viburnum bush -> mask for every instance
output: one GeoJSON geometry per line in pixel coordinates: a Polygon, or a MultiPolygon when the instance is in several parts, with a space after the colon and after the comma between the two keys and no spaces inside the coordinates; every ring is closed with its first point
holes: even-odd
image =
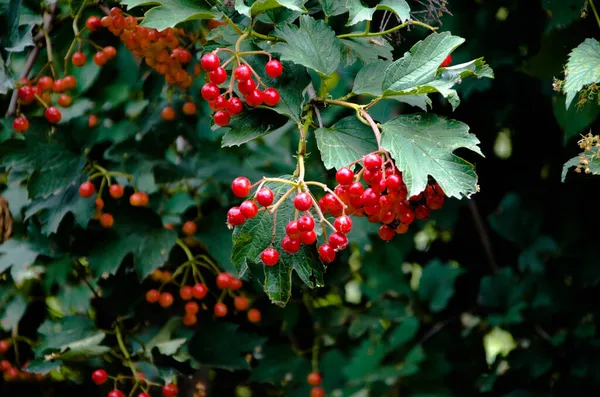
{"type": "MultiPolygon", "coordinates": [[[[325,303],[311,302],[311,289],[325,286],[326,271],[356,254],[353,245],[373,230],[383,244],[397,244],[412,227],[452,200],[466,199],[479,190],[474,166],[454,152],[481,154],[478,140],[464,123],[433,114],[432,96],[454,109],[461,103],[455,86],[467,78],[494,78],[483,58],[455,63],[451,55],[465,40],[414,18],[408,1],[396,0],[366,5],[359,1],[314,2],[274,0],[213,2],[179,0],[103,2],[70,0],[29,5],[11,1],[5,14],[9,35],[1,41],[0,84],[5,115],[0,155],[5,184],[0,259],[3,339],[0,343],[0,368],[6,382],[92,381],[99,396],[177,396],[186,376],[199,369],[248,370],[263,358],[277,360],[276,350],[261,349],[264,339],[256,329],[280,321],[293,323],[325,303]],[[290,301],[306,305],[282,320],[280,310],[290,301]],[[44,312],[27,328],[20,327],[31,311],[44,312]],[[402,43],[390,38],[404,31],[407,41],[402,43]],[[293,288],[295,271],[303,284],[293,288]]],[[[384,385],[385,374],[370,380],[353,378],[352,369],[344,377],[327,375],[326,365],[336,367],[344,358],[325,353],[332,343],[315,317],[298,346],[290,335],[296,361],[282,358],[273,373],[254,372],[258,395],[307,395],[319,397],[347,387],[345,394],[374,381],[384,385]]],[[[201,382],[187,388],[201,394],[201,382]]]]}

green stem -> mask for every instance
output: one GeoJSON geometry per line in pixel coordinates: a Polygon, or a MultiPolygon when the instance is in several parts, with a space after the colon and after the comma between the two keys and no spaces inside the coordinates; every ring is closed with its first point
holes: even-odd
{"type": "Polygon", "coordinates": [[[373,37],[386,35],[411,25],[415,25],[424,27],[432,31],[436,31],[438,29],[419,21],[409,20],[401,24],[387,30],[379,32],[369,32],[367,31],[363,32],[349,33],[336,36],[341,39],[345,38],[360,37],[373,37]]]}
{"type": "Polygon", "coordinates": [[[188,261],[193,262],[194,260],[193,254],[192,254],[190,250],[181,239],[177,239],[176,242],[184,251],[185,252],[188,259],[188,261]]]}
{"type": "Polygon", "coordinates": [[[227,15],[223,14],[223,15],[225,19],[233,28],[238,34],[242,35],[243,33],[243,31],[230,19],[227,15]]]}
{"type": "Polygon", "coordinates": [[[600,27],[600,18],[596,8],[593,0],[589,0],[589,3],[595,16],[595,18],[599,27],[600,27]]]}
{"type": "Polygon", "coordinates": [[[323,99],[323,102],[336,105],[345,107],[353,109],[358,111],[361,107],[360,105],[340,100],[328,99],[323,99]]]}
{"type": "Polygon", "coordinates": [[[319,368],[318,364],[319,352],[319,339],[317,336],[313,344],[312,353],[312,358],[311,362],[312,366],[312,371],[314,372],[318,372],[319,368]]]}
{"type": "Polygon", "coordinates": [[[134,378],[135,378],[135,383],[134,387],[138,385],[140,381],[138,377],[137,370],[136,370],[130,355],[125,345],[119,322],[115,326],[115,331],[119,347],[125,358],[134,378]]]}
{"type": "Polygon", "coordinates": [[[241,44],[245,38],[247,38],[249,34],[250,33],[246,32],[241,35],[236,42],[235,47],[235,52],[238,53],[240,52],[240,48],[241,44]]]}
{"type": "Polygon", "coordinates": [[[253,36],[263,40],[272,41],[283,41],[283,40],[277,37],[273,36],[264,35],[254,31],[252,31],[251,34],[251,36],[253,36]]]}

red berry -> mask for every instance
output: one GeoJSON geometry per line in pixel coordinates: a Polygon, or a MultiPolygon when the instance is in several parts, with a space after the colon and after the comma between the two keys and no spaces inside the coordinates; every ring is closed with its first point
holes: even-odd
{"type": "Polygon", "coordinates": [[[53,80],[51,77],[47,76],[42,76],[38,81],[38,88],[43,92],[50,91],[52,88],[53,84],[53,80]]]}
{"type": "Polygon", "coordinates": [[[190,101],[183,103],[182,109],[183,113],[188,116],[192,116],[192,115],[196,114],[197,108],[195,103],[190,101]]]}
{"type": "Polygon", "coordinates": [[[263,263],[267,266],[275,266],[279,260],[279,253],[276,249],[272,248],[267,248],[261,252],[261,259],[263,263]]]}
{"type": "MultiPolygon", "coordinates": [[[[186,312],[183,317],[182,321],[185,326],[192,326],[197,323],[197,318],[196,314],[190,312],[186,312]]],[[[195,302],[188,302],[188,304],[195,304],[195,302]]]]}
{"type": "Polygon", "coordinates": [[[209,53],[202,56],[201,61],[202,68],[206,71],[212,71],[219,67],[220,65],[220,61],[217,55],[213,53],[209,53]]]}
{"type": "Polygon", "coordinates": [[[227,73],[225,69],[221,67],[218,67],[209,73],[209,78],[211,82],[217,85],[224,83],[227,79],[227,73]]]}
{"type": "Polygon", "coordinates": [[[430,209],[425,205],[421,204],[415,208],[414,213],[416,218],[422,220],[428,218],[430,215],[430,209]]]}
{"type": "Polygon", "coordinates": [[[230,122],[230,114],[225,111],[219,110],[221,111],[217,111],[214,115],[214,120],[217,125],[222,127],[227,126],[230,122]]]}
{"type": "Polygon", "coordinates": [[[166,121],[170,121],[174,120],[176,116],[176,112],[175,111],[172,107],[168,106],[161,110],[161,119],[166,121]]]}
{"type": "Polygon", "coordinates": [[[10,341],[3,339],[4,340],[0,340],[0,354],[4,354],[10,349],[11,343],[10,341]]]}
{"type": "Polygon", "coordinates": [[[4,374],[4,380],[7,381],[12,381],[16,379],[17,379],[20,374],[20,372],[17,368],[13,367],[10,367],[4,374]]]}
{"type": "Polygon", "coordinates": [[[181,64],[182,63],[185,64],[191,62],[193,58],[191,53],[187,50],[185,49],[181,49],[178,54],[177,58],[181,64]]]}
{"type": "Polygon", "coordinates": [[[286,226],[286,235],[293,239],[299,239],[301,234],[298,223],[297,221],[290,221],[286,226]]]}
{"type": "Polygon", "coordinates": [[[208,288],[203,284],[197,283],[192,288],[192,293],[194,298],[198,300],[201,300],[205,298],[208,292],[208,288]]]}
{"type": "Polygon", "coordinates": [[[157,303],[160,298],[160,294],[157,289],[152,289],[146,292],[146,301],[150,303],[157,303]]]}
{"type": "Polygon", "coordinates": [[[139,393],[137,397],[151,397],[148,393],[144,392],[140,392],[142,393],[139,393]]]}
{"type": "Polygon", "coordinates": [[[170,307],[173,303],[174,302],[174,298],[172,294],[168,292],[164,292],[160,295],[159,302],[160,306],[164,308],[170,307]]]}
{"type": "Polygon", "coordinates": [[[228,100],[228,101],[226,105],[226,108],[229,114],[233,116],[239,114],[243,109],[243,105],[242,101],[238,98],[237,97],[233,97],[228,100]]]}
{"type": "Polygon", "coordinates": [[[64,85],[64,89],[71,89],[76,87],[77,82],[75,77],[70,75],[66,76],[62,79],[62,84],[64,85]]]}
{"type": "Polygon", "coordinates": [[[254,218],[257,215],[258,211],[258,207],[254,202],[250,200],[245,200],[240,206],[240,210],[244,216],[245,218],[250,219],[254,218]]]}
{"type": "Polygon", "coordinates": [[[317,237],[316,232],[313,230],[309,230],[311,231],[302,232],[300,236],[300,241],[302,244],[309,245],[313,244],[316,241],[317,237]]]}
{"type": "Polygon", "coordinates": [[[57,101],[58,103],[61,107],[68,107],[70,106],[72,102],[72,98],[69,95],[63,94],[61,95],[60,95],[57,101]]]}
{"type": "Polygon", "coordinates": [[[212,83],[207,83],[202,87],[201,92],[202,97],[206,100],[213,100],[217,98],[220,94],[220,90],[218,86],[216,84],[212,83]]]}
{"type": "Polygon", "coordinates": [[[188,301],[184,307],[184,309],[186,313],[197,314],[199,311],[199,306],[197,302],[191,301],[189,303],[188,301]]]}
{"type": "Polygon", "coordinates": [[[180,296],[182,299],[187,301],[188,300],[192,299],[193,293],[193,288],[190,286],[186,285],[180,288],[180,296]]]}
{"type": "Polygon", "coordinates": [[[0,361],[0,372],[5,372],[11,368],[12,368],[12,364],[7,360],[4,360],[0,361]]]}
{"type": "Polygon", "coordinates": [[[209,106],[211,110],[216,111],[223,110],[227,108],[228,102],[223,95],[219,95],[216,99],[209,101],[209,106]]]}
{"type": "Polygon", "coordinates": [[[143,207],[148,205],[149,201],[148,195],[144,192],[134,192],[130,197],[130,204],[133,206],[139,207],[143,207]]]}
{"type": "Polygon", "coordinates": [[[386,225],[382,225],[378,230],[378,234],[381,239],[385,241],[389,241],[393,239],[395,233],[394,229],[393,229],[386,225]]]}
{"type": "Polygon", "coordinates": [[[348,195],[351,197],[359,197],[363,194],[364,190],[364,188],[360,182],[354,182],[349,186],[348,191],[348,195]]]}
{"type": "Polygon", "coordinates": [[[274,200],[274,195],[272,191],[268,188],[262,188],[257,192],[255,197],[259,205],[266,207],[272,204],[274,200]]]}
{"type": "Polygon", "coordinates": [[[22,133],[26,132],[29,128],[29,122],[25,117],[21,116],[14,119],[13,124],[13,128],[16,132],[21,133],[22,133]]]}
{"type": "Polygon", "coordinates": [[[251,93],[256,90],[256,84],[253,79],[249,79],[245,81],[238,82],[238,89],[243,95],[247,95],[251,93]]]}
{"type": "Polygon", "coordinates": [[[396,174],[391,174],[393,175],[389,175],[386,179],[386,186],[389,192],[390,191],[397,191],[401,190],[403,183],[402,177],[401,176],[396,174]]]}
{"type": "Polygon", "coordinates": [[[301,192],[296,195],[293,202],[296,209],[300,211],[306,211],[310,209],[312,205],[312,200],[309,194],[304,192],[301,192]]]}
{"type": "Polygon", "coordinates": [[[318,249],[319,256],[322,261],[326,263],[330,263],[334,261],[336,254],[335,250],[331,246],[327,244],[322,244],[318,249]]]}
{"type": "Polygon", "coordinates": [[[101,385],[105,383],[108,379],[108,375],[106,371],[103,369],[97,369],[99,370],[95,370],[92,374],[92,381],[97,385],[101,385]]]}
{"type": "Polygon", "coordinates": [[[187,221],[183,224],[182,228],[182,232],[186,235],[191,236],[195,234],[197,229],[196,223],[193,221],[187,221]]]}
{"type": "Polygon", "coordinates": [[[229,288],[229,285],[232,277],[229,273],[225,272],[224,272],[217,274],[216,281],[217,287],[223,290],[229,288]]]}
{"type": "Polygon", "coordinates": [[[360,197],[360,199],[361,203],[365,206],[378,204],[379,199],[379,195],[372,190],[372,188],[367,188],[360,197]]]}
{"type": "Polygon", "coordinates": [[[262,95],[264,103],[268,106],[275,106],[279,103],[280,99],[280,95],[278,91],[276,89],[272,88],[267,88],[263,93],[262,95]]]}
{"type": "Polygon", "coordinates": [[[273,59],[268,62],[267,63],[265,68],[266,72],[269,77],[275,78],[279,77],[282,73],[283,72],[283,68],[282,64],[278,61],[273,59]]]}
{"type": "Polygon", "coordinates": [[[214,313],[216,317],[224,317],[226,316],[228,311],[227,307],[224,303],[220,302],[219,302],[215,304],[214,309],[214,313]]]}
{"type": "Polygon", "coordinates": [[[227,220],[230,225],[235,226],[239,226],[245,223],[246,219],[244,215],[242,213],[240,208],[236,206],[229,209],[227,216],[227,220]]]}
{"type": "Polygon", "coordinates": [[[97,30],[102,27],[101,19],[99,17],[95,16],[90,16],[86,21],[86,26],[89,30],[93,32],[97,30]]]}
{"type": "Polygon", "coordinates": [[[18,89],[18,98],[22,103],[27,104],[32,103],[35,98],[35,92],[32,87],[28,86],[23,86],[18,89]]]}
{"type": "Polygon", "coordinates": [[[261,312],[257,309],[254,308],[249,310],[247,316],[249,321],[253,323],[257,323],[261,321],[261,312]]]}
{"type": "Polygon", "coordinates": [[[241,288],[243,284],[242,280],[232,276],[229,283],[229,289],[233,291],[239,290],[241,288]]]}
{"type": "Polygon", "coordinates": [[[79,67],[84,66],[87,60],[87,56],[82,52],[75,52],[72,56],[71,60],[73,64],[75,67],[79,67]]]}
{"type": "Polygon", "coordinates": [[[344,215],[339,217],[335,219],[334,224],[335,229],[339,232],[345,234],[349,233],[351,231],[352,227],[352,221],[350,217],[344,215]]]}
{"type": "Polygon", "coordinates": [[[446,67],[450,65],[452,61],[452,56],[449,54],[444,60],[441,64],[440,67],[446,67]]]}
{"type": "Polygon", "coordinates": [[[61,111],[54,107],[50,107],[45,110],[45,116],[48,122],[52,124],[57,124],[62,118],[62,116],[61,111]]]}
{"type": "Polygon", "coordinates": [[[124,193],[124,190],[122,186],[118,184],[112,184],[109,189],[109,193],[112,198],[117,199],[122,197],[124,193]]]}
{"type": "Polygon", "coordinates": [[[338,250],[342,250],[346,248],[348,244],[348,240],[346,236],[343,234],[339,232],[335,232],[330,235],[328,241],[329,245],[333,248],[338,250]]]}
{"type": "Polygon", "coordinates": [[[286,235],[286,236],[283,237],[281,244],[282,249],[286,252],[292,254],[298,252],[300,248],[300,241],[295,239],[293,239],[286,235]]]}
{"type": "Polygon", "coordinates": [[[232,190],[235,196],[242,198],[248,196],[249,193],[251,188],[251,184],[249,179],[245,177],[239,177],[235,178],[232,183],[232,190]]]}
{"type": "Polygon", "coordinates": [[[162,388],[163,395],[166,397],[174,397],[176,396],[178,392],[178,386],[172,383],[169,383],[162,388]]]}
{"type": "Polygon", "coordinates": [[[125,397],[125,394],[119,390],[118,390],[114,389],[116,390],[112,390],[108,393],[107,397],[125,397]]]}
{"type": "Polygon", "coordinates": [[[414,220],[415,216],[414,212],[409,208],[403,207],[399,212],[399,220],[403,223],[407,224],[411,224],[414,220]]]}
{"type": "Polygon", "coordinates": [[[95,187],[92,182],[88,181],[86,181],[81,184],[79,188],[79,193],[81,197],[88,198],[92,196],[95,192],[95,187]]]}
{"type": "Polygon", "coordinates": [[[114,223],[114,219],[112,215],[107,213],[103,213],[100,217],[99,222],[102,227],[107,229],[112,227],[114,223]]]}
{"type": "Polygon", "coordinates": [[[256,89],[255,90],[245,96],[246,104],[249,106],[254,107],[259,106],[262,104],[263,100],[263,94],[260,90],[256,89]]]}
{"type": "Polygon", "coordinates": [[[310,397],[325,397],[326,394],[325,393],[324,389],[321,387],[316,387],[312,388],[310,397]]]}
{"type": "Polygon", "coordinates": [[[340,169],[336,172],[336,181],[341,185],[349,185],[353,182],[354,178],[354,172],[348,168],[345,167],[340,169]]]}
{"type": "Polygon", "coordinates": [[[375,170],[381,167],[382,163],[382,159],[381,158],[378,154],[372,153],[370,154],[365,156],[363,160],[363,162],[364,166],[368,169],[375,170]]]}
{"type": "Polygon", "coordinates": [[[243,64],[237,67],[234,71],[234,78],[238,81],[244,81],[249,80],[252,74],[251,70],[247,65],[243,64]]]}
{"type": "Polygon", "coordinates": [[[305,216],[301,216],[298,220],[298,229],[303,232],[313,230],[315,225],[315,223],[313,217],[308,215],[303,215],[305,216]]]}
{"type": "Polygon", "coordinates": [[[99,51],[94,54],[93,59],[94,62],[97,66],[102,67],[108,62],[108,58],[107,57],[104,53],[103,51],[99,51]]]}
{"type": "Polygon", "coordinates": [[[317,386],[321,384],[322,380],[320,373],[316,372],[311,372],[307,377],[307,383],[312,386],[317,386]]]}
{"type": "Polygon", "coordinates": [[[249,302],[247,298],[243,296],[236,296],[234,299],[234,305],[237,311],[246,311],[249,307],[249,302]]]}

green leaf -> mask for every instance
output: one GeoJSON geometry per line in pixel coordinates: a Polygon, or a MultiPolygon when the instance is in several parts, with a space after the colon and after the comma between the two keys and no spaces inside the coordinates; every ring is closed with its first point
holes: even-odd
{"type": "Polygon", "coordinates": [[[518,259],[519,269],[524,272],[538,273],[544,273],[545,263],[547,259],[558,254],[559,250],[558,244],[550,236],[539,236],[534,243],[520,254],[518,259]]]}
{"type": "Polygon", "coordinates": [[[245,112],[233,118],[224,135],[221,143],[222,147],[239,146],[252,140],[273,132],[284,130],[287,126],[288,119],[275,113],[271,110],[264,108],[260,108],[245,112]]]}
{"type": "Polygon", "coordinates": [[[20,271],[33,263],[37,257],[41,253],[34,243],[29,241],[13,238],[0,244],[0,273],[3,273],[7,269],[12,266],[14,271],[20,271]]]}
{"type": "Polygon", "coordinates": [[[134,259],[134,266],[140,278],[144,278],[165,262],[171,249],[175,245],[177,236],[175,232],[164,228],[160,219],[154,212],[148,209],[136,208],[138,209],[128,208],[125,212],[116,214],[114,225],[107,233],[107,239],[101,242],[87,257],[91,267],[97,275],[105,273],[114,274],[117,270],[127,255],[132,254],[134,259]]]}
{"type": "Polygon", "coordinates": [[[38,330],[41,336],[41,344],[35,349],[36,357],[41,358],[50,353],[54,353],[52,356],[53,359],[59,358],[65,360],[84,360],[104,354],[111,350],[109,347],[100,345],[105,336],[104,333],[97,331],[95,324],[87,317],[68,316],[62,318],[56,322],[47,320],[42,324],[38,330]]]}
{"type": "Polygon", "coordinates": [[[363,21],[371,21],[374,13],[378,10],[389,11],[394,13],[399,17],[401,22],[405,22],[410,16],[410,8],[408,4],[405,0],[384,0],[375,7],[365,7],[360,0],[347,0],[346,6],[349,12],[349,19],[346,26],[351,26],[363,21]]]}
{"type": "Polygon", "coordinates": [[[414,317],[408,317],[392,330],[388,336],[388,341],[390,350],[395,349],[403,345],[407,342],[411,340],[416,335],[418,331],[420,326],[420,322],[418,318],[414,317]]]}
{"type": "Polygon", "coordinates": [[[428,176],[432,176],[442,188],[447,196],[460,198],[471,194],[477,191],[477,177],[472,164],[454,154],[453,151],[459,148],[466,148],[482,155],[478,146],[479,142],[475,135],[469,133],[469,127],[465,124],[458,121],[442,118],[432,114],[420,113],[409,115],[401,115],[387,122],[382,126],[383,132],[381,140],[381,146],[389,151],[399,168],[403,173],[403,179],[407,186],[409,197],[418,194],[424,190],[428,182],[428,176]]]}
{"type": "Polygon", "coordinates": [[[242,369],[246,370],[250,369],[248,362],[244,359],[244,354],[253,351],[264,343],[267,339],[262,337],[239,330],[239,325],[232,323],[217,323],[211,322],[203,326],[202,330],[196,333],[189,343],[189,351],[192,356],[204,365],[212,367],[230,370],[242,369]]]}
{"type": "Polygon", "coordinates": [[[218,16],[218,12],[212,11],[210,5],[203,0],[124,0],[120,2],[127,6],[129,9],[143,5],[156,5],[147,11],[142,25],[150,28],[154,28],[161,30],[174,26],[181,22],[202,19],[212,19],[218,16]]]}
{"type": "Polygon", "coordinates": [[[382,342],[375,342],[365,339],[358,347],[353,350],[351,357],[344,368],[343,373],[347,378],[355,381],[363,378],[378,367],[387,353],[387,346],[382,342]]]}
{"type": "Polygon", "coordinates": [[[430,262],[424,269],[420,280],[419,289],[419,295],[421,299],[429,303],[430,310],[434,312],[439,312],[445,309],[450,299],[454,294],[454,285],[456,278],[464,272],[464,270],[449,264],[444,265],[438,259],[430,262]]]}
{"type": "Polygon", "coordinates": [[[64,313],[75,314],[84,314],[88,312],[91,304],[91,300],[94,296],[88,285],[82,282],[74,285],[72,284],[65,284],[61,286],[56,297],[64,313]]]}
{"type": "Polygon", "coordinates": [[[593,38],[589,38],[570,52],[569,59],[566,65],[565,76],[565,82],[563,87],[563,91],[566,95],[566,108],[568,108],[578,92],[586,85],[600,82],[600,43],[593,38]]]}
{"type": "Polygon", "coordinates": [[[320,153],[324,164],[327,169],[333,168],[338,169],[344,167],[370,153],[377,150],[377,145],[375,137],[372,130],[353,116],[349,116],[339,121],[330,128],[319,128],[315,130],[315,135],[320,153]]]}
{"type": "Polygon", "coordinates": [[[307,15],[300,16],[300,23],[299,27],[292,24],[287,24],[279,27],[272,33],[276,36],[284,39],[287,43],[280,43],[274,46],[272,50],[281,54],[281,59],[290,61],[314,70],[321,75],[328,76],[336,71],[341,61],[341,50],[340,40],[336,37],[335,33],[324,20],[317,21],[307,15]]]}
{"type": "Polygon", "coordinates": [[[4,95],[8,93],[13,87],[13,82],[9,72],[5,65],[4,61],[0,53],[0,95],[4,95]]]}
{"type": "Polygon", "coordinates": [[[186,193],[177,193],[170,198],[165,204],[163,210],[167,214],[177,214],[177,215],[185,213],[188,209],[196,206],[196,202],[190,194],[186,193]]]}
{"type": "Polygon", "coordinates": [[[563,143],[566,144],[573,138],[586,131],[600,115],[600,106],[596,103],[592,102],[588,102],[581,106],[577,106],[566,108],[565,105],[565,96],[553,96],[553,109],[554,115],[564,133],[563,143]]]}
{"type": "Polygon", "coordinates": [[[294,379],[303,379],[310,371],[310,362],[306,359],[300,356],[288,345],[264,345],[260,355],[263,357],[258,360],[258,366],[252,369],[250,380],[254,382],[267,383],[271,383],[277,385],[284,383],[287,375],[291,374],[294,379]],[[286,365],[280,365],[285,361],[286,365]]]}
{"type": "Polygon", "coordinates": [[[58,368],[63,364],[63,360],[51,360],[47,361],[45,360],[39,359],[30,361],[27,367],[27,372],[32,373],[45,375],[58,368]]]}
{"type": "Polygon", "coordinates": [[[21,295],[16,295],[3,309],[2,315],[0,318],[0,326],[3,330],[8,331],[12,330],[19,322],[23,316],[27,308],[27,303],[21,295]]]}
{"type": "Polygon", "coordinates": [[[590,152],[581,152],[578,156],[574,157],[565,163],[562,170],[561,177],[561,181],[564,182],[565,181],[568,170],[573,167],[580,167],[582,173],[585,172],[586,166],[589,170],[589,174],[594,175],[600,175],[600,152],[598,148],[593,147],[590,152]],[[587,161],[587,166],[582,165],[582,161],[587,161]]]}
{"type": "Polygon", "coordinates": [[[382,86],[386,71],[391,64],[391,62],[383,60],[376,60],[376,61],[366,64],[357,74],[354,81],[352,92],[359,95],[367,95],[376,97],[383,94],[382,86]]]}
{"type": "MultiPolygon", "coordinates": [[[[316,259],[313,247],[302,246],[296,254],[286,254],[278,244],[275,248],[279,250],[280,256],[279,262],[273,267],[265,266],[260,261],[260,253],[271,245],[271,241],[281,242],[285,234],[285,227],[290,220],[294,219],[295,210],[292,197],[284,201],[279,207],[277,211],[275,231],[275,236],[272,240],[274,215],[266,211],[260,212],[255,218],[247,220],[243,225],[235,228],[233,235],[233,247],[231,255],[231,260],[235,266],[240,277],[246,272],[250,263],[260,263],[265,275],[264,289],[273,303],[284,306],[291,297],[292,271],[295,270],[304,283],[311,288],[324,285],[323,277],[324,269],[321,262],[316,259]]],[[[290,188],[288,184],[274,183],[265,184],[273,191],[276,203],[290,188]]]]}
{"type": "Polygon", "coordinates": [[[255,0],[250,7],[245,4],[243,0],[235,0],[235,8],[239,13],[248,17],[253,17],[265,11],[280,7],[284,7],[291,10],[301,12],[308,12],[304,7],[305,0],[255,0]]]}
{"type": "Polygon", "coordinates": [[[354,37],[352,38],[345,38],[340,41],[343,45],[342,50],[342,56],[345,66],[349,66],[353,64],[358,60],[365,64],[367,63],[374,62],[382,58],[388,60],[392,60],[393,58],[392,52],[393,48],[388,41],[381,37],[377,38],[361,37],[354,37]]]}
{"type": "Polygon", "coordinates": [[[329,17],[343,14],[347,11],[346,4],[346,0],[319,0],[319,2],[325,15],[329,17]]]}
{"type": "Polygon", "coordinates": [[[530,245],[537,237],[542,226],[543,218],[541,213],[538,208],[534,208],[531,206],[525,206],[520,196],[514,193],[508,193],[502,200],[497,210],[489,216],[489,222],[492,229],[506,239],[524,248],[530,245]]]}

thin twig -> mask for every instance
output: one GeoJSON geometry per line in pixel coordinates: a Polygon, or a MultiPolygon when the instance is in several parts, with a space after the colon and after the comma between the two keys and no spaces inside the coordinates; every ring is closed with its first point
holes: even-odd
{"type": "Polygon", "coordinates": [[[477,205],[474,200],[468,200],[468,205],[478,232],[480,240],[485,251],[488,261],[490,267],[496,274],[499,270],[493,252],[490,238],[484,225],[477,205]]]}

